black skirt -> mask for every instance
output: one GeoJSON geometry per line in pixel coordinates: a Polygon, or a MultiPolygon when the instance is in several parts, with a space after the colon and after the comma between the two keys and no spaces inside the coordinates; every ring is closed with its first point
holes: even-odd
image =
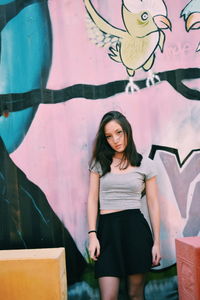
{"type": "Polygon", "coordinates": [[[99,220],[97,235],[100,242],[100,255],[98,259],[95,263],[95,277],[97,278],[105,276],[122,277],[135,274],[148,272],[150,270],[152,263],[152,252],[153,240],[150,228],[145,218],[139,209],[131,209],[117,212],[100,215],[99,220]]]}

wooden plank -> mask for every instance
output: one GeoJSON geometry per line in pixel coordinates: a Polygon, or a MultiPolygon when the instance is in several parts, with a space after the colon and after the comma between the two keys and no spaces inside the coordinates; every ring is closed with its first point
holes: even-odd
{"type": "Polygon", "coordinates": [[[200,237],[186,237],[184,238],[180,238],[175,240],[176,246],[177,266],[178,282],[179,296],[179,300],[200,300],[200,237]]]}
{"type": "Polygon", "coordinates": [[[0,250],[0,294],[2,299],[9,300],[67,300],[67,288],[65,256],[65,248],[51,248],[49,249],[37,249],[15,250],[0,250]]]}

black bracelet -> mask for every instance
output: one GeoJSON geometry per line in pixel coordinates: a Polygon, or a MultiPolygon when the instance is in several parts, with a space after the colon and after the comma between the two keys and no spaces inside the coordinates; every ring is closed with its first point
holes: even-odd
{"type": "Polygon", "coordinates": [[[93,232],[97,233],[96,232],[96,230],[92,230],[88,231],[88,235],[89,234],[93,232]]]}

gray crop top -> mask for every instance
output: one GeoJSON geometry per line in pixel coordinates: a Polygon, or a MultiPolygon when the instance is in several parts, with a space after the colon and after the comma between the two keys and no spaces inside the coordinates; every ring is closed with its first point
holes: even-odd
{"type": "MultiPolygon", "coordinates": [[[[145,159],[144,156],[139,167],[135,167],[130,171],[126,173],[112,173],[110,172],[101,177],[100,177],[100,185],[99,196],[100,208],[101,210],[106,209],[140,209],[141,207],[141,198],[142,192],[145,187],[145,181],[157,175],[157,173],[154,161],[146,157],[145,159]]],[[[101,176],[102,172],[101,166],[99,162],[93,162],[89,170],[93,172],[97,173],[101,176]]]]}

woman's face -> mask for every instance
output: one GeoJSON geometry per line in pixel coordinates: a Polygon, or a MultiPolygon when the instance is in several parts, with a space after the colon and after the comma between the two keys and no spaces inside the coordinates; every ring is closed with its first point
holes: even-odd
{"type": "Polygon", "coordinates": [[[127,138],[126,134],[123,130],[120,124],[114,120],[112,120],[105,125],[104,130],[105,136],[106,138],[108,143],[114,151],[119,153],[123,153],[126,148],[127,144],[127,138]]]}

